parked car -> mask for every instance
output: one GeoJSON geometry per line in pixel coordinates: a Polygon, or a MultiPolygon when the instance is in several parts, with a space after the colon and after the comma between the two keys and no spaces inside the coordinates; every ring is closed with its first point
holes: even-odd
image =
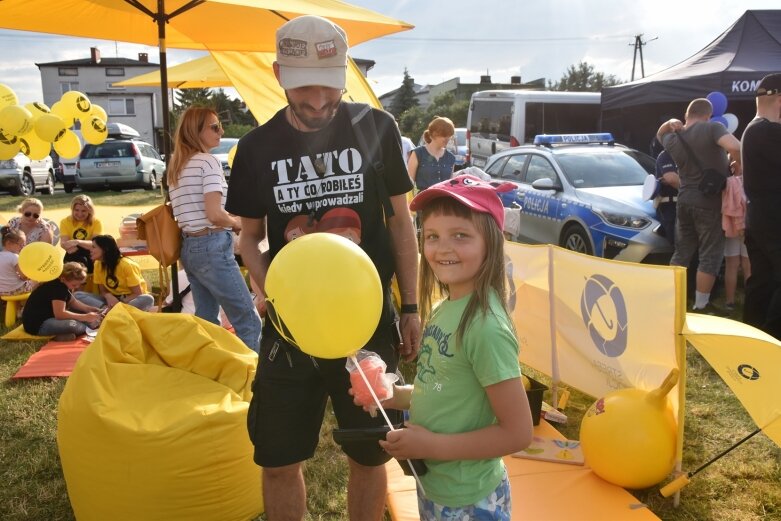
{"type": "Polygon", "coordinates": [[[615,143],[611,134],[559,135],[536,136],[534,145],[525,145],[505,150],[489,157],[485,170],[494,179],[512,181],[519,190],[501,194],[504,206],[520,210],[520,224],[513,240],[526,243],[546,243],[559,245],[568,249],[605,258],[636,262],[667,264],[672,253],[672,245],[664,236],[651,202],[642,198],[642,186],[647,175],[653,171],[655,161],[649,156],[615,143]]]}
{"type": "Polygon", "coordinates": [[[99,145],[87,144],[83,148],[76,166],[76,183],[83,190],[110,188],[118,190],[125,188],[143,188],[147,190],[155,190],[165,171],[165,164],[160,155],[150,144],[138,139],[139,134],[133,128],[120,124],[108,124],[108,138],[99,145]]]}
{"type": "Polygon", "coordinates": [[[210,153],[216,156],[220,160],[226,180],[230,179],[231,168],[228,162],[228,155],[231,149],[238,143],[239,139],[237,138],[226,138],[224,137],[220,139],[220,144],[210,150],[210,153]]]}
{"type": "Polygon", "coordinates": [[[455,169],[457,171],[469,166],[467,159],[467,128],[455,128],[455,133],[447,145],[447,149],[456,156],[455,169]]]}
{"type": "Polygon", "coordinates": [[[56,178],[52,158],[48,156],[41,160],[33,160],[20,152],[13,159],[0,161],[0,190],[5,190],[14,195],[32,196],[36,191],[48,194],[54,194],[56,178]]]}

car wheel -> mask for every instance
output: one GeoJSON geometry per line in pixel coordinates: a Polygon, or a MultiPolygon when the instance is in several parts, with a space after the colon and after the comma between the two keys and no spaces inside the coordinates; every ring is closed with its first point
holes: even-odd
{"type": "Polygon", "coordinates": [[[156,175],[156,174],[153,170],[150,175],[150,179],[149,181],[144,187],[145,190],[154,190],[157,188],[156,175]]]}
{"type": "Polygon", "coordinates": [[[25,172],[22,177],[21,184],[18,195],[30,196],[34,194],[35,190],[35,184],[33,179],[29,173],[25,172]]]}
{"type": "Polygon", "coordinates": [[[569,250],[590,255],[593,255],[591,244],[588,236],[581,226],[577,225],[572,225],[565,231],[561,241],[561,246],[569,250]]]}
{"type": "Polygon", "coordinates": [[[54,195],[55,191],[55,185],[56,181],[53,174],[49,174],[46,183],[41,192],[50,195],[54,195]]]}
{"type": "Polygon", "coordinates": [[[64,183],[64,191],[69,194],[72,193],[76,185],[73,183],[64,183]]]}

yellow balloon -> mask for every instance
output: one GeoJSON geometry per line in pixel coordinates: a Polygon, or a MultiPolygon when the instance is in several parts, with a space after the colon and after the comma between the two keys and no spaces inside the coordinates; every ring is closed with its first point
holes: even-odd
{"type": "Polygon", "coordinates": [[[14,91],[8,86],[4,84],[0,83],[0,109],[4,108],[4,107],[18,104],[18,99],[14,91]]]}
{"type": "Polygon", "coordinates": [[[26,245],[19,253],[18,265],[23,274],[32,280],[40,282],[44,282],[52,280],[56,278],[61,274],[63,265],[63,255],[61,250],[49,243],[37,241],[26,245]]]}
{"type": "Polygon", "coordinates": [[[19,139],[14,136],[8,137],[1,133],[0,134],[0,160],[6,160],[11,159],[19,153],[21,145],[19,139]]]}
{"type": "Polygon", "coordinates": [[[103,143],[107,137],[107,129],[105,121],[93,116],[81,127],[82,136],[86,142],[95,145],[103,143]]]}
{"type": "Polygon", "coordinates": [[[9,105],[0,110],[0,128],[7,134],[20,136],[28,133],[32,128],[32,115],[29,110],[19,105],[9,105]]]}
{"type": "Polygon", "coordinates": [[[596,402],[588,409],[581,422],[580,439],[586,462],[596,474],[607,481],[625,488],[640,489],[655,485],[664,480],[674,467],[677,441],[677,423],[666,396],[677,381],[677,370],[674,369],[659,389],[651,392],[635,389],[624,389],[612,392],[596,402]]]}
{"type": "Polygon", "coordinates": [[[334,359],[352,355],[367,343],[376,329],[381,315],[383,298],[380,278],[372,261],[360,247],[348,239],[331,233],[314,233],[302,236],[285,245],[277,254],[268,269],[265,286],[270,319],[282,336],[293,341],[304,353],[321,358],[334,359]]]}
{"type": "Polygon", "coordinates": [[[232,168],[232,164],[237,150],[237,144],[232,147],[231,148],[228,153],[227,158],[228,165],[232,168]]]}
{"type": "Polygon", "coordinates": [[[91,109],[91,103],[88,97],[84,94],[78,91],[69,91],[63,94],[60,101],[68,108],[73,117],[77,118],[88,115],[91,109]]]}
{"type": "Polygon", "coordinates": [[[63,134],[53,143],[53,147],[61,159],[77,158],[81,150],[81,143],[77,135],[72,130],[65,130],[63,134]]]}
{"type": "Polygon", "coordinates": [[[90,115],[95,116],[102,120],[102,121],[107,122],[108,116],[105,110],[100,106],[92,102],[91,108],[90,115]]]}
{"type": "Polygon", "coordinates": [[[50,114],[50,108],[43,103],[39,102],[32,102],[24,105],[24,109],[25,108],[31,112],[32,116],[32,124],[34,125],[41,116],[45,114],[50,114]]]}
{"type": "Polygon", "coordinates": [[[21,145],[20,147],[21,151],[31,159],[36,160],[42,160],[50,153],[51,147],[51,143],[42,140],[33,132],[19,138],[21,145]]]}
{"type": "Polygon", "coordinates": [[[74,115],[72,110],[66,104],[61,101],[57,101],[52,105],[50,109],[51,113],[60,116],[65,122],[67,128],[73,127],[74,121],[74,115]]]}
{"type": "Polygon", "coordinates": [[[59,115],[53,114],[41,114],[35,123],[35,132],[40,139],[47,142],[53,142],[60,138],[66,131],[66,123],[59,115]]]}

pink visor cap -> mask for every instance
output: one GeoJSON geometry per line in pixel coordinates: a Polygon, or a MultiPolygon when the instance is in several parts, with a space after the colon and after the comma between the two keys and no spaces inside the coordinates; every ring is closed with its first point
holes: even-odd
{"type": "Polygon", "coordinates": [[[516,189],[515,184],[508,182],[486,182],[475,176],[464,174],[438,183],[418,193],[410,203],[410,209],[416,211],[420,209],[431,200],[442,197],[450,197],[472,210],[477,212],[489,214],[496,222],[501,231],[504,227],[504,209],[498,193],[509,192],[516,189]]]}

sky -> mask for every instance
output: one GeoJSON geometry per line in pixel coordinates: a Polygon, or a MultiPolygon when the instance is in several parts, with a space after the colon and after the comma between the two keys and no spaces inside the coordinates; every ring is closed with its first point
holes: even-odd
{"type": "MultiPolygon", "coordinates": [[[[509,83],[510,77],[520,75],[524,83],[541,77],[558,82],[569,66],[584,61],[594,66],[594,70],[628,82],[632,72],[635,36],[642,35],[645,76],[674,65],[700,50],[733,24],[748,9],[779,9],[779,0],[750,0],[745,4],[731,0],[587,0],[351,0],[355,4],[415,25],[414,29],[351,47],[350,56],[376,61],[367,78],[378,96],[400,87],[405,68],[418,84],[437,84],[456,77],[463,83],[478,83],[481,75],[489,74],[494,82],[509,83]]],[[[0,30],[0,82],[9,86],[16,92],[21,104],[43,100],[40,77],[36,63],[88,58],[91,47],[98,47],[103,57],[137,58],[139,52],[147,52],[151,62],[160,63],[157,47],[16,31],[0,30]]],[[[202,56],[202,52],[168,49],[169,67],[202,56]]],[[[635,78],[641,78],[640,60],[637,56],[635,78]]]]}

